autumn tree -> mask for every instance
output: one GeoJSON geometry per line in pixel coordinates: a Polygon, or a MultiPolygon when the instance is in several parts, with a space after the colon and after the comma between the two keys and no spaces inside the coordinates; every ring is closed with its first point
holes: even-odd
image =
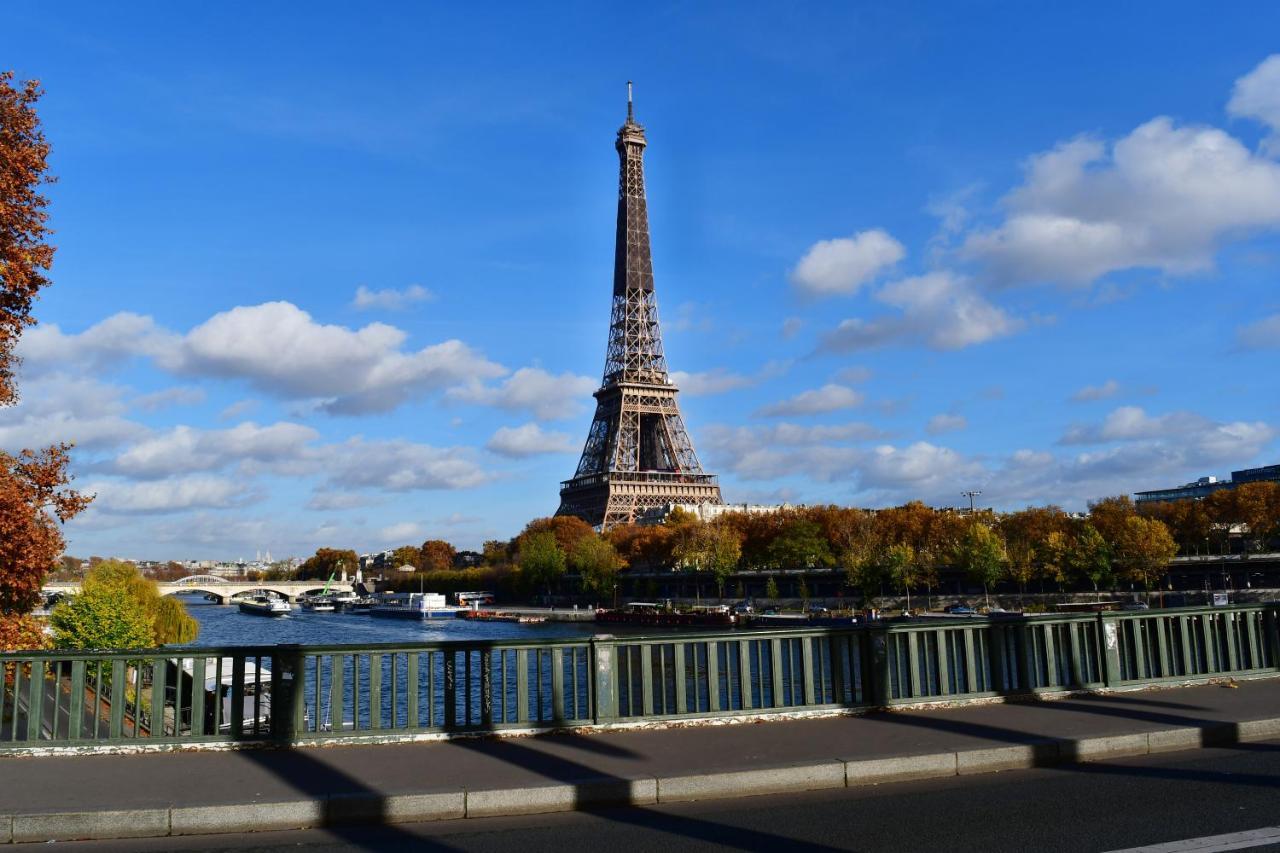
{"type": "Polygon", "coordinates": [[[507,566],[510,562],[511,556],[510,543],[498,540],[486,540],[482,546],[482,561],[485,566],[494,567],[507,566]]]}
{"type": "Polygon", "coordinates": [[[916,568],[916,555],[911,546],[904,543],[898,543],[887,546],[881,553],[879,559],[882,564],[882,574],[889,579],[895,586],[903,591],[906,597],[906,609],[910,610],[910,589],[917,583],[916,568]]]}
{"type": "Polygon", "coordinates": [[[1061,559],[1067,577],[1077,583],[1086,581],[1092,584],[1094,591],[1098,591],[1100,585],[1109,580],[1112,575],[1112,549],[1100,532],[1090,522],[1083,522],[1066,543],[1065,551],[1061,559]]]}
{"type": "Polygon", "coordinates": [[[392,567],[397,570],[407,565],[416,570],[422,567],[424,563],[422,556],[422,549],[411,545],[407,545],[396,548],[392,553],[392,567]]]}
{"type": "Polygon", "coordinates": [[[725,584],[741,558],[741,538],[735,527],[717,522],[687,525],[688,530],[676,535],[672,553],[673,558],[678,564],[696,571],[710,572],[715,580],[719,596],[723,597],[725,584]]]}
{"type": "Polygon", "coordinates": [[[1132,500],[1126,494],[1102,499],[1089,505],[1089,521],[1113,550],[1123,535],[1129,518],[1137,514],[1132,500]]]}
{"type": "MultiPolygon", "coordinates": [[[[50,283],[45,274],[50,268],[55,250],[47,241],[47,200],[39,190],[54,179],[47,174],[48,146],[35,108],[42,91],[34,80],[15,85],[12,71],[0,73],[0,406],[17,402],[15,347],[23,330],[36,322],[30,310],[39,291],[50,283]]],[[[43,642],[39,627],[28,614],[39,601],[44,578],[53,569],[65,545],[58,525],[79,513],[91,500],[68,488],[71,478],[67,470],[69,445],[59,444],[39,451],[25,450],[16,455],[0,452],[0,650],[37,646],[43,642]]]]}
{"type": "Polygon", "coordinates": [[[984,596],[989,609],[989,587],[998,581],[1004,571],[1007,558],[1004,544],[998,535],[984,524],[975,522],[971,524],[955,550],[955,564],[970,580],[983,584],[984,596]]]}
{"type": "Polygon", "coordinates": [[[449,543],[442,540],[425,540],[420,549],[420,557],[412,564],[428,571],[443,571],[453,567],[453,562],[456,556],[456,549],[449,543]]]}
{"type": "Polygon", "coordinates": [[[563,553],[568,554],[579,539],[586,536],[595,535],[594,529],[586,521],[574,516],[555,516],[539,518],[530,521],[517,539],[517,544],[520,539],[529,534],[539,532],[551,532],[556,540],[557,544],[563,553]]]}
{"type": "Polygon", "coordinates": [[[359,558],[353,550],[343,549],[319,548],[315,554],[302,563],[298,570],[296,575],[299,580],[308,580],[315,579],[326,580],[332,575],[340,575],[343,570],[354,572],[359,565],[359,558]]]}
{"type": "Polygon", "coordinates": [[[1177,548],[1165,525],[1158,520],[1135,515],[1128,518],[1124,529],[1115,547],[1115,559],[1127,577],[1142,584],[1145,590],[1149,591],[1154,583],[1168,571],[1169,563],[1176,554],[1177,548]]]}

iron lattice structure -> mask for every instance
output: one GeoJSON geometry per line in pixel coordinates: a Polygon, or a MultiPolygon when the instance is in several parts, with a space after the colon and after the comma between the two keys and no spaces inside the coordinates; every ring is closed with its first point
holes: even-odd
{"type": "Polygon", "coordinates": [[[722,503],[716,476],[704,473],[677,406],[677,388],[670,380],[662,344],[652,268],[642,157],[647,144],[643,127],[635,121],[629,86],[627,119],[617,134],[616,147],[620,160],[620,169],[613,295],[608,344],[602,387],[593,394],[598,404],[574,478],[562,483],[559,515],[575,515],[602,529],[633,521],[642,510],[671,503],[722,503]]]}

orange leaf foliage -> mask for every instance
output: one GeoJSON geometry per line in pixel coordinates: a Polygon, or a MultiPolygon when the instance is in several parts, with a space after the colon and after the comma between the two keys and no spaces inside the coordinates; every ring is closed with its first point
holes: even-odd
{"type": "Polygon", "coordinates": [[[50,283],[43,273],[51,267],[54,249],[47,241],[47,199],[38,192],[40,185],[54,181],[46,174],[49,146],[40,127],[35,105],[42,93],[36,80],[13,86],[13,72],[0,72],[0,406],[17,399],[14,350],[22,330],[36,322],[31,316],[31,306],[40,289],[50,283]]]}
{"type": "Polygon", "coordinates": [[[0,452],[0,614],[23,615],[39,604],[41,585],[61,554],[65,545],[58,523],[67,521],[85,508],[92,499],[66,487],[72,479],[67,472],[69,445],[60,444],[38,451],[25,450],[16,456],[0,452]]]}

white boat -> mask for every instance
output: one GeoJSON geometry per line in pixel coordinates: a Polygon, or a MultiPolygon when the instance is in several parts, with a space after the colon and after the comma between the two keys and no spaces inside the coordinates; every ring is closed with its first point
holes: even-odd
{"type": "Polygon", "coordinates": [[[369,610],[370,615],[391,618],[422,619],[455,619],[458,613],[468,608],[447,605],[444,595],[433,593],[384,593],[378,597],[377,601],[369,610]]]}
{"type": "Polygon", "coordinates": [[[301,599],[301,605],[304,611],[321,613],[326,612],[330,613],[335,612],[337,606],[333,595],[322,595],[307,596],[301,599]]]}
{"type": "Polygon", "coordinates": [[[239,608],[242,613],[267,616],[280,616],[288,614],[292,609],[288,601],[263,594],[259,594],[239,602],[239,608]]]}

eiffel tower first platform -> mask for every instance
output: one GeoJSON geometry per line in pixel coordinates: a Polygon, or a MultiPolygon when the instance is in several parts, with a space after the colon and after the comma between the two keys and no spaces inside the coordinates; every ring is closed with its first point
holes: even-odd
{"type": "Polygon", "coordinates": [[[661,339],[651,259],[642,156],[647,144],[643,127],[635,121],[628,82],[628,113],[614,143],[620,158],[620,171],[612,310],[602,386],[595,393],[596,411],[574,478],[561,483],[559,515],[573,515],[603,529],[633,521],[641,511],[671,503],[723,503],[716,477],[703,471],[677,405],[677,388],[670,380],[661,339]]]}

